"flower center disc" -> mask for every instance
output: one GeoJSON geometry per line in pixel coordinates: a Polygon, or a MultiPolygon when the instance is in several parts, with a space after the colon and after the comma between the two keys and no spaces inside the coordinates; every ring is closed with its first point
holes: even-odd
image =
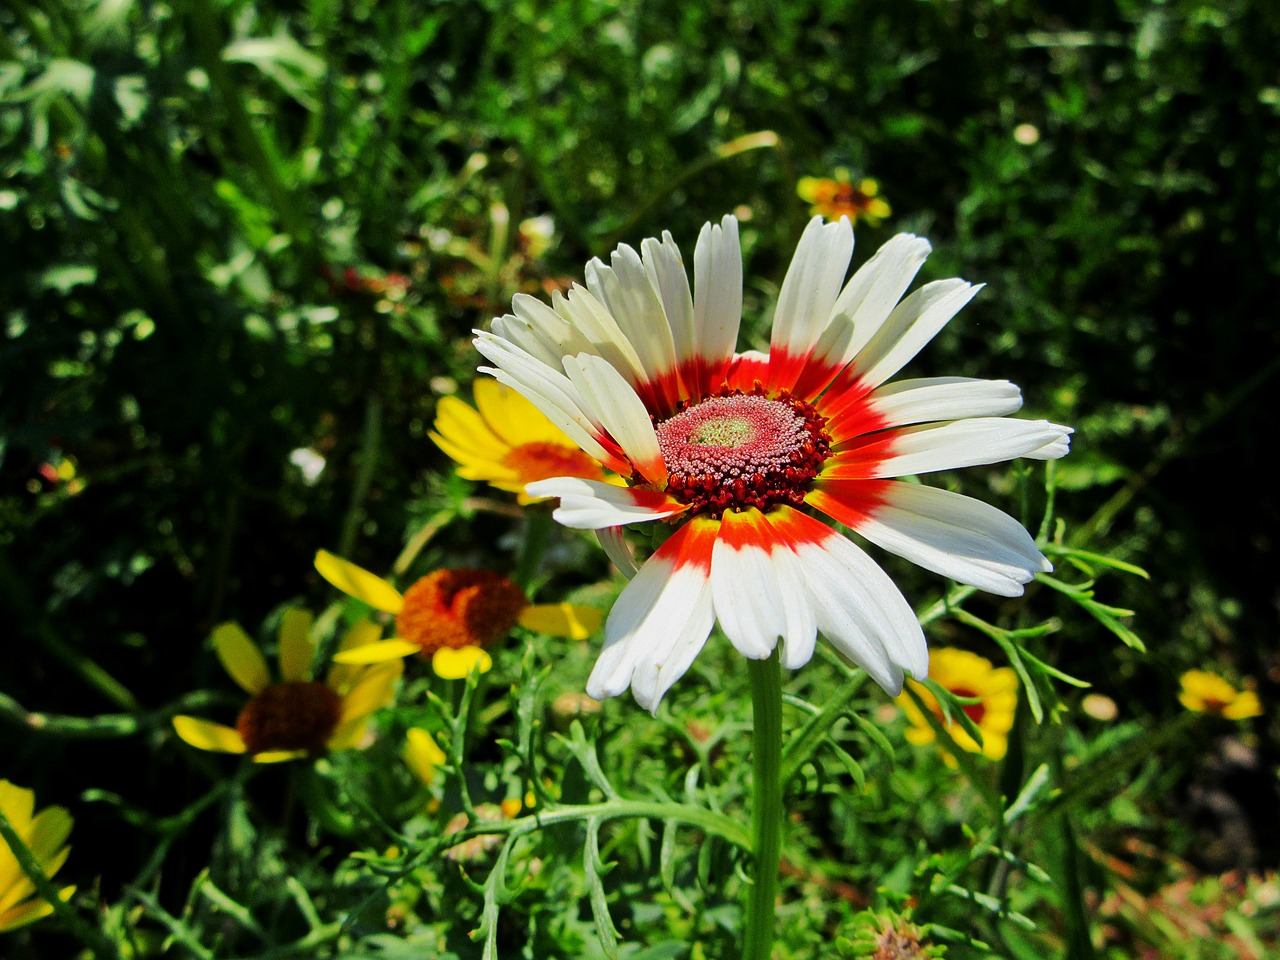
{"type": "Polygon", "coordinates": [[[337,693],[323,683],[295,681],[272,684],[254,696],[243,708],[237,720],[237,729],[251,754],[279,750],[302,750],[312,754],[322,752],[329,738],[337,728],[342,713],[342,701],[337,693]]]}
{"type": "Polygon", "coordinates": [[[830,439],[823,429],[825,422],[810,405],[794,398],[772,399],[756,394],[734,393],[702,400],[656,426],[658,441],[669,475],[667,492],[694,507],[695,511],[719,517],[726,509],[741,510],[750,507],[765,510],[782,503],[800,506],[811,481],[830,452],[830,439]]]}
{"type": "Polygon", "coordinates": [[[496,572],[480,569],[458,568],[437,570],[420,579],[404,593],[404,606],[396,621],[397,635],[419,646],[427,658],[439,648],[472,646],[489,647],[507,635],[515,625],[529,600],[519,586],[496,572]]]}

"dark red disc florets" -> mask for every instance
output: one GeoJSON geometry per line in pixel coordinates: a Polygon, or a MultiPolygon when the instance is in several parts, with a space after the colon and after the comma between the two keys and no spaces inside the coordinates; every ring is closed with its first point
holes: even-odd
{"type": "Polygon", "coordinates": [[[737,391],[729,391],[685,406],[682,410],[655,427],[668,474],[667,493],[692,506],[694,512],[718,517],[727,509],[741,510],[751,506],[764,511],[779,504],[801,505],[811,482],[830,453],[830,437],[824,430],[825,420],[807,403],[785,394],[775,397],[737,391]]]}

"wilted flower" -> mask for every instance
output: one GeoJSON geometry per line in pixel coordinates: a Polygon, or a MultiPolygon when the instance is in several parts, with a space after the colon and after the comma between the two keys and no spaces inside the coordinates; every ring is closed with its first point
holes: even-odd
{"type": "Polygon", "coordinates": [[[380,611],[396,616],[396,638],[338,655],[340,663],[370,663],[415,652],[430,660],[437,675],[454,680],[465,676],[473,669],[487,671],[492,663],[486,650],[506,636],[517,623],[539,633],[584,640],[597,630],[602,617],[597,609],[566,604],[531,605],[521,587],[494,571],[475,569],[439,569],[413,583],[403,594],[388,581],[323,549],[316,554],[315,567],[334,587],[380,611]]]}
{"type": "Polygon", "coordinates": [[[1179,700],[1188,710],[1215,714],[1229,720],[1239,720],[1261,715],[1263,711],[1256,693],[1249,690],[1238,690],[1222,677],[1210,672],[1194,669],[1181,675],[1179,700]]]}
{"type": "Polygon", "coordinates": [[[440,399],[431,439],[460,466],[457,474],[466,479],[486,482],[501,490],[517,493],[520,504],[528,504],[539,500],[525,493],[525,484],[550,477],[573,476],[599,481],[605,479],[604,470],[531,403],[513,390],[492,380],[479,380],[474,385],[475,409],[458,398],[446,396],[440,399]]]}
{"type": "MultiPolygon", "coordinates": [[[[961,706],[964,712],[982,734],[982,747],[953,719],[948,725],[948,731],[958,746],[969,752],[980,752],[990,760],[1001,760],[1007,751],[1008,735],[1013,725],[1017,701],[1017,680],[1014,671],[1006,667],[995,668],[989,660],[968,651],[952,648],[940,648],[932,651],[928,677],[959,698],[979,701],[961,706]]],[[[911,698],[904,693],[897,700],[912,726],[905,732],[908,740],[918,746],[935,741],[935,731],[911,698]]],[[[922,700],[940,721],[944,712],[931,692],[921,684],[909,681],[922,700]]]]}
{"type": "Polygon", "coordinates": [[[797,183],[797,195],[810,204],[810,214],[833,220],[845,216],[854,224],[861,217],[873,228],[892,213],[889,204],[879,196],[879,186],[875,179],[865,178],[854,184],[847,169],[839,168],[834,171],[834,178],[803,177],[797,183]]]}
{"type": "Polygon", "coordinates": [[[528,494],[561,498],[555,517],[569,527],[594,529],[620,569],[636,571],[620,531],[625,524],[662,520],[676,527],[623,591],[607,621],[605,647],[586,688],[599,699],[630,689],[650,710],[689,667],[717,620],[732,643],[748,658],[766,659],[782,638],[781,663],[792,670],[810,660],[818,630],[893,696],[900,692],[905,672],[922,677],[927,673],[927,647],[914,613],[892,581],[849,539],[811,514],[810,509],[935,572],[1004,596],[1016,596],[1036,573],[1051,568],[1025,529],[1005,512],[956,493],[894,478],[1027,457],[1050,460],[1066,454],[1070,427],[1005,418],[1021,406],[1021,393],[1009,382],[946,377],[886,384],[978,290],[961,279],[932,282],[898,302],[930,250],[927,241],[907,234],[894,237],[844,285],[854,243],[850,222],[810,221],[778,296],[770,353],[734,354],[742,302],[742,267],[736,219],[726,216],[719,226],[704,225],[694,254],[695,282],[692,293],[679,250],[670,235],[617,249],[610,267],[595,259],[587,267],[587,288],[553,296],[550,307],[524,295],[475,342],[498,380],[521,392],[595,460],[627,479],[627,488],[571,476],[530,483],[528,494]]]}
{"type": "MultiPolygon", "coordinates": [[[[371,713],[393,701],[395,684],[404,670],[400,658],[369,666],[335,663],[323,683],[310,679],[314,650],[310,632],[312,617],[308,610],[288,609],[281,617],[278,658],[281,680],[272,683],[264,654],[237,623],[225,623],[214,630],[212,640],[217,656],[231,678],[252,696],[238,715],[235,728],[189,716],[174,716],[173,725],[181,739],[202,750],[251,755],[256,762],[277,762],[360,745],[371,713]]],[[[345,633],[339,650],[368,646],[378,639],[380,628],[363,620],[345,633]]]]}
{"type": "MultiPolygon", "coordinates": [[[[58,806],[47,807],[37,813],[34,807],[34,791],[17,786],[6,780],[0,780],[0,809],[37,861],[47,878],[55,875],[65,862],[70,850],[65,844],[74,820],[65,808],[58,806]]],[[[20,866],[13,852],[5,841],[0,837],[0,933],[16,929],[49,915],[53,910],[52,904],[33,896],[35,888],[20,866]]],[[[65,901],[76,891],[73,885],[59,890],[59,898],[65,901]]]]}

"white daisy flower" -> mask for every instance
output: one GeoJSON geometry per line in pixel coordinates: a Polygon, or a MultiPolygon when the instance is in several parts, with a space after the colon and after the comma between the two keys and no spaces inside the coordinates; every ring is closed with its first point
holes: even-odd
{"type": "Polygon", "coordinates": [[[650,711],[687,670],[717,623],[745,657],[766,659],[781,640],[781,663],[792,670],[809,661],[819,632],[893,696],[901,691],[905,675],[927,677],[928,655],[921,627],[901,592],[864,551],[815,514],[847,526],[876,545],[959,582],[1004,596],[1017,596],[1037,572],[1052,569],[1027,532],[1014,518],[976,499],[894,478],[1027,457],[1052,460],[1067,453],[1070,428],[1044,421],[1008,419],[1021,405],[1020,389],[1006,381],[935,377],[887,383],[980,289],[958,278],[931,282],[901,299],[931,249],[926,239],[896,235],[845,283],[854,243],[850,222],[809,221],[780,291],[768,353],[734,353],[742,307],[742,262],[736,219],[704,225],[695,248],[693,291],[670,233],[586,265],[587,287],[554,294],[550,306],[523,295],[474,342],[493,366],[480,368],[528,398],[587,453],[628,480],[627,488],[571,476],[529,483],[528,495],[561,499],[554,517],[565,526],[596,530],[613,561],[633,577],[607,618],[605,646],[586,688],[597,699],[630,689],[650,711]],[[637,570],[620,532],[626,524],[661,520],[677,529],[637,570]]]}

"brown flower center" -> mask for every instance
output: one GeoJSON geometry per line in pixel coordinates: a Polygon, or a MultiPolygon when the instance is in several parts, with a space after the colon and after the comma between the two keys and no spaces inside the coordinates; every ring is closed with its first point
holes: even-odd
{"type": "Polygon", "coordinates": [[[528,602],[522,589],[504,576],[491,571],[478,569],[447,569],[436,571],[420,579],[405,592],[403,609],[396,619],[397,636],[419,645],[424,656],[428,656],[445,646],[455,648],[476,645],[488,648],[511,631],[528,602]]]}
{"type": "Polygon", "coordinates": [[[579,449],[550,442],[539,441],[522,444],[514,447],[503,456],[502,465],[516,471],[521,483],[529,483],[544,479],[567,476],[603,481],[604,475],[600,464],[579,449]]]}
{"type": "Polygon", "coordinates": [[[718,517],[727,509],[741,510],[751,506],[764,511],[778,504],[801,505],[810,485],[830,451],[830,437],[823,429],[825,421],[809,404],[785,395],[776,399],[734,391],[694,403],[656,426],[659,445],[669,473],[667,492],[693,507],[693,511],[718,517]]]}
{"type": "Polygon", "coordinates": [[[342,711],[342,700],[336,692],[322,683],[293,681],[270,685],[254,696],[243,708],[237,720],[237,729],[251,754],[280,750],[302,750],[312,754],[322,752],[338,725],[342,711]]]}

